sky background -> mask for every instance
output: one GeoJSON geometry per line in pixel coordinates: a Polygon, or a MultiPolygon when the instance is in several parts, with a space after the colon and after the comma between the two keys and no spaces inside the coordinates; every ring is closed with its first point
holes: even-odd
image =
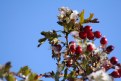
{"type": "MultiPolygon", "coordinates": [[[[48,43],[47,42],[43,44],[40,48],[37,48],[38,43],[38,39],[42,37],[40,34],[41,31],[48,31],[54,29],[63,29],[55,22],[57,22],[58,8],[64,6],[66,6],[74,10],[82,11],[84,8],[86,13],[84,17],[88,17],[90,12],[94,13],[96,18],[98,18],[100,22],[99,24],[90,24],[93,28],[94,30],[98,30],[102,32],[102,34],[106,36],[108,39],[109,46],[111,44],[115,46],[115,50],[110,54],[110,57],[113,56],[119,57],[118,58],[121,63],[121,50],[120,52],[121,46],[121,0],[0,0],[0,64],[3,64],[9,61],[11,61],[13,66],[11,70],[16,72],[18,71],[20,67],[27,65],[31,68],[33,72],[40,73],[44,73],[49,71],[56,70],[56,67],[55,62],[51,57],[51,51],[48,43]]],[[[51,79],[47,79],[43,78],[44,81],[54,81],[51,79]]],[[[121,79],[115,79],[115,81],[120,81],[121,79]]]]}

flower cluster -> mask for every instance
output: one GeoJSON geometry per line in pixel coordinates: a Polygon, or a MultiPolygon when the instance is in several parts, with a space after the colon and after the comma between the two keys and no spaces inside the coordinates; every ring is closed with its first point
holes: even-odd
{"type": "Polygon", "coordinates": [[[67,7],[61,7],[60,9],[59,7],[60,15],[59,14],[58,18],[61,22],[65,22],[69,23],[71,21],[76,21],[78,19],[79,13],[75,10],[73,11],[67,7]]]}

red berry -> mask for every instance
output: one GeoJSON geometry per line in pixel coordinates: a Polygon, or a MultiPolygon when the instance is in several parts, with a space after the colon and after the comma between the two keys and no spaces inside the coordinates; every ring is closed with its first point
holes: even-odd
{"type": "Polygon", "coordinates": [[[118,63],[118,59],[116,57],[112,57],[110,60],[111,63],[115,65],[116,64],[118,63]]]}
{"type": "Polygon", "coordinates": [[[113,71],[111,74],[111,76],[115,78],[119,78],[120,76],[119,72],[117,71],[113,71]]]}
{"type": "Polygon", "coordinates": [[[87,25],[88,26],[85,26],[83,30],[86,32],[88,32],[92,31],[92,27],[87,25]]]}
{"type": "Polygon", "coordinates": [[[69,48],[70,52],[74,53],[75,52],[76,44],[74,41],[70,41],[72,42],[69,42],[69,48]]]}
{"type": "Polygon", "coordinates": [[[81,39],[85,39],[87,37],[87,33],[85,32],[79,32],[79,36],[81,39]]]}
{"type": "Polygon", "coordinates": [[[82,48],[79,46],[77,46],[75,53],[77,54],[81,54],[82,52],[82,48]]]}
{"type": "Polygon", "coordinates": [[[103,37],[102,37],[100,41],[100,43],[104,45],[107,44],[108,40],[107,42],[107,38],[103,37]]]}
{"type": "Polygon", "coordinates": [[[71,45],[69,49],[71,51],[69,52],[75,53],[75,46],[73,45],[71,45]]]}
{"type": "Polygon", "coordinates": [[[94,35],[92,31],[88,32],[87,33],[87,37],[89,40],[93,40],[94,39],[94,35]]]}
{"type": "Polygon", "coordinates": [[[93,52],[94,48],[90,43],[87,47],[87,51],[91,52],[92,50],[93,52]]]}
{"type": "Polygon", "coordinates": [[[103,35],[99,32],[101,31],[96,31],[95,30],[94,35],[96,38],[99,38],[103,35]]]}
{"type": "Polygon", "coordinates": [[[114,46],[112,45],[111,45],[106,48],[106,52],[109,53],[113,51],[114,50],[114,46]]]}

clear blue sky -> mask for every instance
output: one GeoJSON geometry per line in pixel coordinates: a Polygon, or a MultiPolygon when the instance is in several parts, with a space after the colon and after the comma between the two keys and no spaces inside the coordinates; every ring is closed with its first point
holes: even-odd
{"type": "MultiPolygon", "coordinates": [[[[108,38],[109,44],[113,44],[115,46],[115,50],[112,52],[110,56],[117,56],[120,62],[121,62],[121,11],[121,0],[0,0],[0,64],[3,64],[7,62],[7,61],[11,61],[13,66],[12,69],[14,71],[18,71],[21,66],[27,65],[31,68],[33,72],[42,73],[54,70],[56,69],[55,65],[55,61],[51,58],[51,52],[48,43],[43,44],[40,48],[37,48],[38,40],[38,39],[42,37],[39,33],[44,30],[46,31],[54,29],[60,29],[60,26],[55,22],[57,22],[58,8],[62,6],[66,6],[71,8],[72,9],[80,11],[84,8],[86,13],[86,17],[88,16],[90,12],[93,12],[98,19],[100,20],[100,24],[94,24],[92,25],[94,30],[99,30],[108,38]]],[[[44,79],[44,81],[54,81],[51,79],[44,79]]],[[[116,79],[116,81],[120,81],[121,79],[116,79]]]]}

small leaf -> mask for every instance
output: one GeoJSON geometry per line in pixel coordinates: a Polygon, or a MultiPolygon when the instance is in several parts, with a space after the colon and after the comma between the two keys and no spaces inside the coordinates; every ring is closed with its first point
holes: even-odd
{"type": "Polygon", "coordinates": [[[31,73],[28,78],[27,81],[39,81],[37,76],[39,76],[37,74],[33,73],[31,73]]]}
{"type": "Polygon", "coordinates": [[[60,21],[56,22],[61,26],[64,26],[64,23],[60,21]]]}
{"type": "Polygon", "coordinates": [[[69,22],[67,26],[68,30],[68,34],[69,33],[73,30],[74,30],[74,23],[73,22],[69,22]]]}
{"type": "Polygon", "coordinates": [[[77,72],[73,71],[72,71],[69,76],[71,78],[75,78],[75,73],[77,72]]]}
{"type": "Polygon", "coordinates": [[[92,20],[91,19],[91,23],[99,23],[99,22],[97,18],[96,18],[92,20]]]}
{"type": "Polygon", "coordinates": [[[80,14],[80,24],[83,24],[84,20],[84,9],[80,14]]]}
{"type": "Polygon", "coordinates": [[[46,38],[43,38],[39,39],[38,43],[39,42],[38,46],[39,48],[41,44],[42,45],[46,40],[46,38]]]}
{"type": "Polygon", "coordinates": [[[86,69],[86,65],[88,64],[88,60],[84,59],[82,61],[82,67],[85,71],[86,69]]]}
{"type": "Polygon", "coordinates": [[[92,20],[92,19],[94,16],[93,12],[92,14],[91,12],[90,15],[88,19],[88,20],[92,20]]]}
{"type": "Polygon", "coordinates": [[[43,31],[42,30],[41,35],[46,35],[46,33],[47,32],[43,31]]]}
{"type": "Polygon", "coordinates": [[[66,32],[66,34],[69,30],[67,26],[64,26],[64,32],[66,32]]]}
{"type": "Polygon", "coordinates": [[[31,71],[28,66],[23,66],[25,67],[22,67],[18,73],[18,74],[23,73],[21,74],[26,76],[31,73],[31,71]]]}
{"type": "Polygon", "coordinates": [[[9,81],[16,81],[16,80],[13,74],[9,74],[6,76],[6,80],[9,81]]]}
{"type": "Polygon", "coordinates": [[[51,73],[52,79],[55,75],[54,71],[53,70],[51,73]]]}
{"type": "Polygon", "coordinates": [[[40,44],[39,43],[38,47],[44,42],[46,41],[44,40],[48,40],[50,44],[51,44],[53,40],[59,38],[57,37],[61,37],[61,35],[59,35],[58,36],[57,31],[53,30],[53,31],[44,32],[44,31],[40,33],[45,36],[43,37],[45,38],[43,38],[39,40],[40,44]]]}

